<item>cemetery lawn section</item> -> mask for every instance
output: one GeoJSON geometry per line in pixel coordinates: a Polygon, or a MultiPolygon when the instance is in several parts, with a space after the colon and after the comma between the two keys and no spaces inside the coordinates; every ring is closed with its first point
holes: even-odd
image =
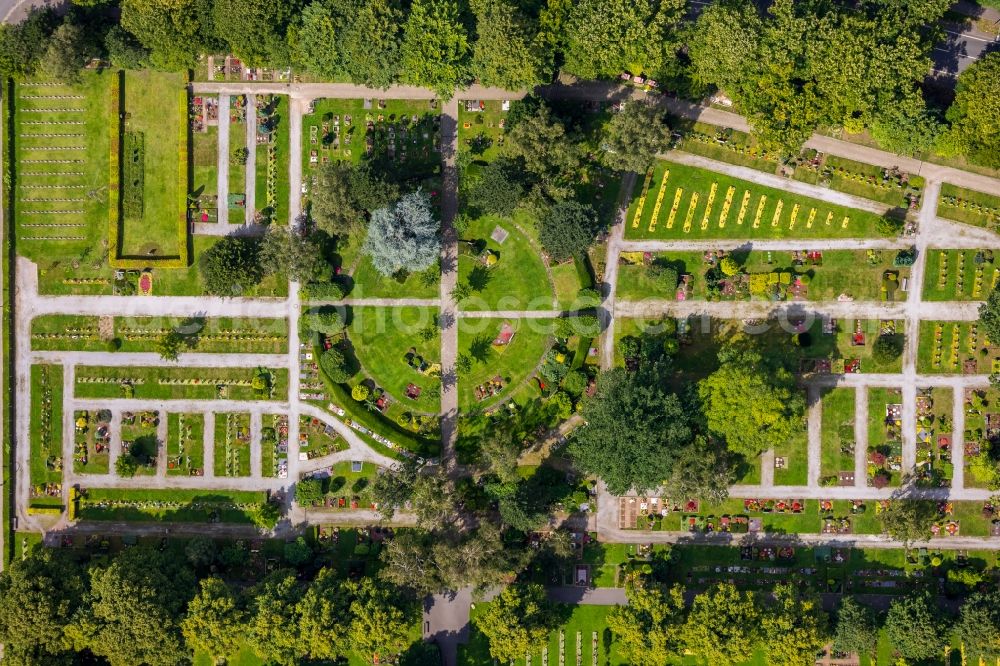
{"type": "Polygon", "coordinates": [[[361,367],[360,376],[354,379],[361,382],[367,376],[390,394],[393,400],[408,409],[431,413],[437,412],[440,383],[440,334],[436,324],[436,311],[429,308],[386,308],[362,307],[353,309],[351,322],[347,330],[353,352],[361,367]],[[412,385],[420,389],[416,398],[409,398],[407,389],[412,385]]]}
{"type": "Polygon", "coordinates": [[[964,188],[948,183],[942,184],[937,214],[943,218],[989,229],[995,231],[1000,223],[1000,197],[987,194],[974,190],[964,188]]]}
{"type": "Polygon", "coordinates": [[[989,374],[1000,371],[1000,349],[987,344],[985,333],[976,322],[936,321],[925,320],[920,322],[920,334],[917,361],[918,372],[933,374],[989,374]]]}
{"type": "Polygon", "coordinates": [[[470,285],[471,295],[459,304],[463,310],[548,310],[553,308],[554,298],[552,275],[542,259],[540,246],[522,231],[522,227],[513,221],[495,216],[488,216],[469,223],[459,248],[459,282],[470,285]],[[494,237],[504,239],[500,243],[494,237]],[[476,251],[483,246],[481,253],[476,251]]]}
{"type": "Polygon", "coordinates": [[[952,301],[985,300],[1000,279],[1000,267],[996,262],[1000,261],[1000,254],[995,259],[993,250],[951,250],[931,248],[927,250],[923,299],[930,301],[952,301]]]}
{"type": "Polygon", "coordinates": [[[31,431],[31,453],[30,457],[32,486],[42,486],[46,484],[62,484],[63,402],[63,367],[59,365],[32,365],[31,370],[31,412],[33,424],[31,431]]]}
{"type": "Polygon", "coordinates": [[[421,272],[397,274],[392,276],[385,276],[378,272],[367,256],[361,256],[350,277],[350,297],[355,298],[395,298],[403,294],[410,298],[435,298],[439,296],[440,272],[437,263],[421,272]]]}
{"type": "Polygon", "coordinates": [[[266,369],[271,378],[270,392],[260,395],[250,386],[257,371],[253,368],[185,368],[77,366],[75,397],[97,399],[103,398],[174,399],[287,400],[288,373],[286,368],[266,369]]]}
{"type": "Polygon", "coordinates": [[[458,353],[469,358],[471,366],[468,372],[459,372],[458,388],[460,410],[477,410],[486,409],[502,403],[534,379],[530,378],[552,343],[553,320],[544,319],[510,319],[461,317],[459,321],[458,353]],[[515,332],[507,344],[494,345],[506,325],[515,332]],[[477,387],[491,394],[479,399],[476,392],[477,387]],[[490,383],[498,379],[500,386],[490,383]]]}
{"type": "Polygon", "coordinates": [[[288,178],[289,170],[289,142],[290,122],[289,97],[281,95],[258,95],[258,142],[255,148],[256,152],[255,168],[256,184],[254,207],[269,219],[278,224],[285,225],[288,218],[288,204],[290,195],[288,178]],[[268,141],[260,141],[260,136],[266,136],[268,141]]]}
{"type": "Polygon", "coordinates": [[[658,161],[652,170],[652,177],[647,184],[643,175],[639,176],[625,222],[625,238],[631,240],[657,239],[700,240],[712,238],[756,239],[787,238],[848,238],[879,237],[876,227],[879,216],[865,211],[847,208],[705,170],[666,161],[658,161]]]}
{"type": "Polygon", "coordinates": [[[215,490],[155,490],[151,489],[129,490],[105,488],[88,488],[81,497],[79,515],[87,520],[118,521],[207,523],[215,521],[229,523],[251,523],[248,512],[267,500],[266,492],[215,490]]]}
{"type": "Polygon", "coordinates": [[[821,475],[824,479],[837,476],[841,472],[849,472],[853,475],[855,468],[854,448],[855,436],[855,411],[856,391],[852,388],[835,388],[826,391],[822,396],[822,442],[821,475]]]}
{"type": "Polygon", "coordinates": [[[188,133],[184,87],[185,81],[181,75],[146,70],[141,72],[126,72],[124,89],[126,114],[125,133],[141,133],[143,137],[143,163],[142,216],[137,218],[126,213],[123,219],[119,253],[123,256],[174,256],[186,254],[187,232],[185,223],[177,219],[185,215],[186,178],[181,183],[179,171],[188,167],[180,162],[182,156],[186,156],[188,133]]]}

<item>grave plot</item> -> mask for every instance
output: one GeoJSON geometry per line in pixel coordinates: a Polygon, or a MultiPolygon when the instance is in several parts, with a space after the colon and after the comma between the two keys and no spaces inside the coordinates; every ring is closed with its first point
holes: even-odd
{"type": "Polygon", "coordinates": [[[33,492],[44,495],[46,486],[50,484],[61,484],[63,465],[62,453],[63,431],[63,367],[58,365],[32,365],[31,370],[31,423],[30,434],[31,446],[30,461],[33,492]]]}
{"type": "Polygon", "coordinates": [[[903,211],[916,211],[919,207],[925,181],[922,177],[903,172],[897,168],[885,168],[831,155],[821,155],[812,150],[806,150],[799,165],[795,169],[793,177],[797,180],[828,186],[832,189],[868,199],[888,204],[903,211]]]}
{"type": "Polygon", "coordinates": [[[167,474],[177,476],[204,476],[204,415],[197,413],[171,413],[167,415],[168,423],[166,448],[167,462],[167,474]]]}
{"type": "Polygon", "coordinates": [[[867,475],[868,485],[878,488],[899,485],[902,471],[902,397],[900,389],[873,388],[868,389],[868,434],[867,475]]]}
{"type": "Polygon", "coordinates": [[[774,458],[774,484],[779,485],[806,485],[808,481],[808,430],[806,418],[805,415],[799,425],[788,441],[773,446],[774,458]]]}
{"type": "Polygon", "coordinates": [[[227,205],[230,211],[230,223],[242,223],[246,204],[246,171],[250,147],[247,146],[246,129],[247,114],[255,112],[248,108],[248,100],[246,95],[234,95],[230,97],[229,116],[229,152],[227,205]]]}
{"type": "Polygon", "coordinates": [[[288,444],[288,416],[281,414],[263,415],[261,439],[262,445],[262,472],[265,477],[278,478],[282,479],[287,478],[288,466],[287,456],[288,444]]]}
{"type": "Polygon", "coordinates": [[[249,476],[251,471],[250,464],[251,448],[250,415],[246,413],[218,413],[215,418],[214,445],[214,471],[216,477],[234,477],[249,476]]]}
{"type": "Polygon", "coordinates": [[[256,174],[255,209],[257,218],[261,221],[269,221],[284,225],[288,218],[289,186],[288,180],[289,168],[289,102],[287,96],[267,95],[257,95],[255,112],[257,116],[256,160],[255,164],[256,174]]]}
{"type": "Polygon", "coordinates": [[[491,161],[499,155],[503,146],[507,116],[514,102],[497,100],[459,100],[458,129],[459,151],[470,155],[477,160],[491,161]]]}
{"type": "Polygon", "coordinates": [[[650,297],[671,300],[757,300],[765,298],[772,300],[835,300],[843,295],[857,300],[894,301],[905,299],[904,286],[908,283],[910,268],[894,266],[895,252],[869,251],[817,251],[805,249],[793,252],[768,251],[764,252],[622,252],[616,293],[620,300],[639,300],[650,297]]]}
{"type": "MultiPolygon", "coordinates": [[[[768,173],[775,173],[778,167],[780,157],[778,153],[766,150],[757,139],[746,133],[740,131],[700,122],[693,122],[677,143],[677,148],[685,152],[702,155],[709,158],[751,168],[768,173]]],[[[679,123],[688,123],[681,119],[675,119],[679,123]]]]}
{"type": "Polygon", "coordinates": [[[853,486],[855,482],[855,388],[834,388],[824,392],[821,398],[822,430],[821,485],[828,486],[834,485],[853,486]]]}
{"type": "Polygon", "coordinates": [[[118,109],[112,107],[112,91],[117,82],[114,76],[83,72],[79,83],[73,85],[47,80],[21,82],[14,85],[12,134],[7,141],[15,159],[4,167],[14,186],[12,193],[19,253],[57,271],[57,279],[68,281],[70,285],[105,279],[96,275],[106,256],[108,214],[109,126],[118,109]]]}
{"type": "Polygon", "coordinates": [[[917,361],[918,372],[930,374],[988,374],[1000,371],[1000,348],[987,338],[976,322],[962,322],[928,321],[920,322],[920,334],[917,361]]]}
{"type": "Polygon", "coordinates": [[[75,396],[79,398],[194,399],[262,400],[282,400],[287,398],[287,369],[199,368],[167,368],[78,366],[76,376],[75,396]]]}
{"type": "Polygon", "coordinates": [[[914,472],[918,484],[924,487],[949,487],[953,476],[952,455],[952,427],[954,392],[951,388],[939,387],[937,388],[918,389],[917,398],[916,466],[914,472]]]}
{"type": "Polygon", "coordinates": [[[379,171],[407,180],[419,180],[440,173],[440,127],[439,104],[436,100],[406,101],[369,99],[361,100],[340,100],[322,99],[315,101],[310,111],[303,118],[303,168],[307,180],[315,168],[335,160],[346,160],[354,163],[369,162],[379,171]]]}
{"type": "Polygon", "coordinates": [[[284,353],[287,348],[287,323],[282,319],[135,317],[103,317],[80,315],[45,315],[32,320],[32,350],[60,350],[150,352],[158,351],[160,342],[167,334],[176,333],[182,336],[181,350],[195,352],[240,353],[284,353]]]}
{"type": "Polygon", "coordinates": [[[195,200],[194,222],[213,223],[218,221],[218,151],[219,113],[218,96],[197,94],[192,97],[190,117],[193,149],[192,162],[193,179],[192,186],[192,196],[195,200]]]}
{"type": "Polygon", "coordinates": [[[158,433],[161,419],[163,415],[156,411],[133,412],[127,411],[121,413],[121,453],[116,462],[116,472],[119,476],[152,475],[156,474],[160,444],[158,433]]]}
{"type": "Polygon", "coordinates": [[[875,237],[880,235],[876,228],[879,216],[864,211],[842,207],[697,168],[661,161],[645,174],[634,200],[629,207],[625,223],[625,234],[628,239],[782,238],[875,237]]]}
{"type": "MultiPolygon", "coordinates": [[[[314,498],[309,506],[317,509],[338,510],[349,510],[374,507],[371,488],[380,468],[372,463],[357,461],[343,461],[334,464],[327,473],[322,473],[312,478],[316,481],[314,498]]],[[[318,536],[323,549],[329,548],[329,540],[335,528],[320,526],[318,536]]]]}
{"type": "Polygon", "coordinates": [[[962,188],[945,182],[941,188],[941,195],[938,203],[937,214],[943,218],[995,230],[1000,224],[1000,197],[993,196],[973,190],[962,188]]]}
{"type": "Polygon", "coordinates": [[[88,474],[109,474],[109,453],[111,441],[111,427],[112,413],[108,410],[77,410],[73,413],[74,427],[74,472],[88,474]]]}
{"type": "Polygon", "coordinates": [[[329,455],[348,448],[347,443],[342,439],[334,428],[315,418],[301,415],[299,429],[299,456],[301,460],[308,460],[329,455]]]}
{"type": "Polygon", "coordinates": [[[991,488],[1000,483],[1000,414],[1000,391],[991,387],[978,389],[965,389],[964,394],[965,426],[964,439],[965,487],[991,488]]]}
{"type": "Polygon", "coordinates": [[[1000,269],[994,261],[994,254],[992,250],[958,250],[928,249],[925,270],[923,299],[931,301],[952,301],[985,300],[1000,278],[1000,269]]]}

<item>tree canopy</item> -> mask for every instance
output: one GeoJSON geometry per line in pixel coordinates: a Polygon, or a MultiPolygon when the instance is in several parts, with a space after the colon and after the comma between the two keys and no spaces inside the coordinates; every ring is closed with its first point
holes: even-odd
{"type": "Polygon", "coordinates": [[[947,112],[947,118],[951,123],[949,138],[954,150],[968,155],[972,160],[989,167],[1000,167],[1000,96],[996,95],[1000,87],[1000,53],[994,52],[982,57],[959,76],[954,100],[947,112]]]}
{"type": "Polygon", "coordinates": [[[699,383],[698,388],[708,429],[723,437],[730,450],[751,457],[788,440],[800,425],[804,411],[805,401],[801,391],[796,388],[793,375],[787,369],[767,363],[760,353],[739,343],[719,350],[720,368],[699,383]]]}
{"type": "Polygon", "coordinates": [[[560,262],[571,258],[575,255],[586,251],[594,241],[596,235],[600,228],[600,223],[594,210],[590,205],[571,200],[555,203],[544,212],[542,216],[539,237],[542,247],[555,261],[560,262]]]}
{"type": "Polygon", "coordinates": [[[927,593],[918,593],[908,596],[894,599],[887,614],[884,627],[887,637],[897,652],[908,660],[919,661],[931,659],[940,653],[941,637],[946,627],[939,610],[935,608],[933,601],[927,593]]]}
{"type": "Polygon", "coordinates": [[[513,584],[505,587],[484,613],[475,617],[474,622],[489,642],[490,655],[500,663],[509,663],[531,651],[533,646],[543,643],[553,628],[555,618],[544,588],[537,584],[513,584]]]}
{"type": "Polygon", "coordinates": [[[445,97],[451,97],[457,84],[466,77],[469,65],[470,49],[468,35],[462,23],[459,6],[456,0],[414,0],[410,7],[410,12],[404,27],[401,49],[402,73],[407,82],[432,88],[445,97]]]}
{"type": "Polygon", "coordinates": [[[376,270],[383,275],[390,276],[402,271],[413,272],[425,270],[437,261],[440,250],[439,225],[432,212],[429,195],[419,191],[404,196],[392,206],[377,209],[372,213],[363,250],[371,259],[376,270]]]}
{"type": "Polygon", "coordinates": [[[655,586],[639,584],[626,587],[628,605],[615,607],[607,616],[608,626],[617,638],[623,657],[634,666],[659,666],[668,663],[684,654],[681,634],[684,623],[685,607],[682,588],[676,586],[667,592],[655,586]]]}
{"type": "Polygon", "coordinates": [[[552,56],[546,44],[537,37],[537,24],[524,14],[516,3],[506,0],[471,0],[470,5],[476,17],[476,40],[473,46],[471,66],[472,72],[482,85],[513,90],[529,89],[543,83],[551,76],[552,56]]]}
{"type": "Polygon", "coordinates": [[[621,111],[613,116],[607,124],[601,145],[604,163],[613,169],[643,173],[651,166],[657,154],[666,151],[670,137],[670,128],[664,123],[662,111],[651,105],[640,102],[632,102],[625,105],[621,111]]]}
{"type": "Polygon", "coordinates": [[[682,631],[682,640],[685,647],[693,652],[702,656],[713,664],[729,665],[749,661],[762,639],[761,628],[762,611],[752,591],[739,591],[733,584],[721,583],[696,596],[682,631]]]}

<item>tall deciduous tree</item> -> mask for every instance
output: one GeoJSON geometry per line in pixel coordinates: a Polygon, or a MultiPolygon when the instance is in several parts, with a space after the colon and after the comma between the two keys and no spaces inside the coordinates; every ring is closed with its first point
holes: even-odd
{"type": "Polygon", "coordinates": [[[975,593],[966,599],[962,606],[955,628],[958,636],[970,661],[981,660],[987,663],[994,662],[1000,658],[1000,595],[995,591],[975,593]]]}
{"type": "Polygon", "coordinates": [[[521,161],[525,169],[537,184],[538,190],[544,196],[554,200],[564,200],[572,195],[581,175],[583,154],[578,142],[570,136],[562,122],[555,118],[545,104],[539,102],[514,123],[507,133],[504,150],[508,156],[521,161]]]}
{"type": "Polygon", "coordinates": [[[305,7],[288,31],[290,54],[293,60],[308,71],[319,77],[331,79],[336,77],[343,72],[342,60],[339,48],[340,37],[344,24],[343,18],[334,2],[330,0],[314,0],[305,7]]]}
{"type": "Polygon", "coordinates": [[[762,639],[761,630],[762,610],[754,593],[749,591],[739,591],[733,584],[721,583],[696,596],[683,629],[683,643],[687,649],[705,659],[708,663],[725,666],[749,661],[762,639]]]}
{"type": "Polygon", "coordinates": [[[349,655],[349,642],[348,635],[351,595],[349,590],[335,570],[323,568],[310,584],[298,604],[296,610],[299,620],[299,630],[304,649],[313,660],[334,660],[349,655]]]}
{"type": "Polygon", "coordinates": [[[280,570],[273,573],[251,590],[250,616],[248,626],[244,636],[247,643],[262,660],[289,666],[297,663],[307,654],[302,640],[297,608],[303,596],[303,590],[296,578],[295,572],[290,570],[280,570]]]}
{"type": "Polygon", "coordinates": [[[323,256],[322,246],[316,236],[289,229],[283,226],[272,226],[268,230],[261,243],[259,258],[260,265],[265,274],[282,274],[293,280],[300,282],[307,282],[320,276],[324,269],[328,269],[328,265],[323,256]]]}
{"type": "Polygon", "coordinates": [[[978,311],[979,317],[979,325],[989,340],[1000,340],[1000,289],[993,289],[990,294],[985,303],[981,304],[978,311]]]}
{"type": "Polygon", "coordinates": [[[919,661],[931,659],[940,654],[947,641],[944,637],[947,627],[929,594],[923,593],[895,599],[890,606],[885,623],[886,635],[896,651],[907,660],[919,661]]]}
{"type": "Polygon", "coordinates": [[[364,0],[355,6],[339,40],[343,68],[355,83],[378,88],[387,88],[398,80],[401,64],[402,26],[404,22],[403,12],[395,0],[364,0]]]}
{"type": "Polygon", "coordinates": [[[82,26],[66,21],[55,30],[49,38],[47,47],[41,59],[41,68],[51,77],[72,83],[78,81],[80,77],[80,70],[97,52],[94,45],[82,26]]]}
{"type": "Polygon", "coordinates": [[[899,498],[890,500],[889,505],[880,512],[879,517],[884,532],[894,539],[908,544],[920,540],[931,538],[931,528],[937,516],[937,509],[935,501],[929,500],[899,498]]]}
{"type": "Polygon", "coordinates": [[[509,159],[501,157],[491,162],[479,172],[468,192],[467,201],[470,207],[481,213],[498,215],[507,217],[512,215],[521,200],[525,190],[515,175],[516,167],[509,159]]]}
{"type": "Polygon", "coordinates": [[[253,66],[277,65],[288,61],[288,52],[285,31],[295,5],[291,2],[271,2],[267,0],[215,0],[213,8],[213,17],[217,35],[227,43],[234,54],[247,64],[253,66]]]}
{"type": "Polygon", "coordinates": [[[749,457],[754,456],[771,447],[786,442],[800,424],[804,410],[805,402],[800,390],[795,387],[795,379],[786,369],[766,364],[760,353],[734,344],[719,351],[720,368],[699,383],[698,389],[707,424],[711,431],[724,437],[729,449],[749,457]]]}
{"type": "Polygon", "coordinates": [[[666,390],[655,369],[629,373],[622,369],[614,369],[599,376],[596,397],[585,402],[582,414],[586,424],[574,431],[569,450],[577,465],[588,473],[595,474],[606,482],[611,493],[623,494],[632,489],[641,492],[658,487],[671,473],[675,459],[682,450],[691,444],[693,436],[687,411],[677,395],[666,390]]]}
{"type": "Polygon", "coordinates": [[[872,654],[876,647],[878,639],[879,627],[874,613],[870,608],[858,603],[853,597],[845,596],[838,611],[833,641],[834,650],[846,653],[856,653],[863,656],[872,654]]]}
{"type": "Polygon", "coordinates": [[[181,629],[188,646],[194,650],[203,652],[217,659],[235,654],[238,650],[245,632],[246,614],[241,608],[239,598],[224,581],[216,577],[209,577],[200,581],[200,589],[188,606],[186,614],[181,623],[181,629]]]}
{"type": "Polygon", "coordinates": [[[532,646],[543,643],[554,625],[554,616],[543,586],[535,584],[512,584],[504,589],[483,614],[476,616],[474,621],[480,631],[487,637],[491,656],[501,663],[509,663],[531,651],[532,646]]]}
{"type": "Polygon", "coordinates": [[[60,553],[47,548],[37,548],[23,559],[11,563],[0,575],[0,642],[10,651],[36,655],[39,664],[54,658],[70,649],[71,643],[64,630],[82,602],[86,586],[82,571],[77,564],[60,553]]]}
{"type": "Polygon", "coordinates": [[[121,25],[136,37],[143,46],[150,50],[150,59],[153,66],[161,69],[173,71],[194,66],[196,54],[201,43],[196,1],[192,0],[121,0],[121,25]]]}
{"type": "Polygon", "coordinates": [[[91,581],[87,604],[79,610],[66,630],[77,650],[88,649],[96,655],[105,658],[113,666],[130,666],[134,664],[148,664],[152,666],[170,666],[177,663],[178,656],[187,654],[179,624],[183,609],[194,592],[194,578],[189,570],[181,567],[161,552],[132,548],[120,554],[107,566],[91,569],[91,581]]]}
{"type": "Polygon", "coordinates": [[[800,593],[799,589],[789,584],[781,584],[774,587],[773,601],[767,609],[761,622],[768,663],[774,666],[796,666],[813,661],[815,656],[827,642],[828,619],[826,613],[822,611],[819,598],[814,595],[800,593]]]}
{"type": "Polygon", "coordinates": [[[634,666],[660,666],[678,659],[683,653],[681,634],[685,619],[685,606],[682,587],[676,586],[667,592],[657,586],[634,585],[626,589],[628,605],[615,607],[608,615],[607,621],[610,629],[616,635],[620,650],[628,663],[634,666]]]}
{"type": "Polygon", "coordinates": [[[575,255],[585,252],[594,241],[596,235],[601,227],[595,211],[589,204],[583,204],[576,201],[562,201],[552,205],[542,215],[539,239],[544,250],[555,260],[560,262],[571,258],[575,255]]]}
{"type": "Polygon", "coordinates": [[[997,93],[1000,88],[1000,53],[993,52],[983,57],[959,76],[955,98],[947,113],[947,119],[952,123],[948,138],[958,150],[965,153],[974,161],[989,167],[1000,167],[1000,97],[997,93]]]}
{"type": "Polygon", "coordinates": [[[259,284],[265,275],[260,259],[260,241],[255,238],[228,236],[217,242],[202,254],[199,267],[207,291],[212,294],[222,296],[243,296],[246,292],[259,284]]]}
{"type": "Polygon", "coordinates": [[[392,662],[397,655],[404,651],[410,642],[409,633],[410,621],[400,606],[396,597],[386,587],[377,585],[373,578],[363,578],[360,582],[351,584],[351,588],[354,598],[350,606],[351,620],[348,630],[348,640],[354,652],[370,663],[392,662]]]}
{"type": "Polygon", "coordinates": [[[401,50],[403,75],[409,83],[432,88],[444,97],[450,97],[454,92],[455,87],[467,78],[470,50],[468,34],[462,22],[458,3],[454,0],[414,0],[410,7],[410,13],[405,25],[401,50]]]}
{"type": "Polygon", "coordinates": [[[670,128],[665,124],[662,111],[651,105],[639,101],[627,103],[607,124],[601,142],[604,163],[614,169],[644,173],[653,162],[657,154],[666,150],[670,137],[670,128]]]}
{"type": "Polygon", "coordinates": [[[316,180],[310,192],[310,214],[319,229],[333,235],[345,234],[360,228],[366,223],[368,214],[373,210],[387,206],[398,197],[397,185],[385,181],[374,174],[368,165],[354,165],[344,161],[335,160],[319,167],[316,180]]]}
{"type": "Polygon", "coordinates": [[[437,260],[440,250],[439,225],[433,214],[428,196],[420,191],[403,196],[395,205],[375,210],[372,214],[363,250],[371,259],[374,267],[381,274],[389,276],[402,271],[415,272],[427,269],[437,260]]]}
{"type": "Polygon", "coordinates": [[[472,72],[482,85],[514,90],[534,87],[546,81],[551,76],[552,55],[544,42],[537,37],[537,24],[533,22],[511,0],[471,0],[470,5],[476,17],[476,40],[473,47],[472,72]]]}
{"type": "Polygon", "coordinates": [[[644,72],[658,79],[676,66],[674,53],[678,40],[675,30],[686,10],[686,0],[581,0],[571,8],[566,27],[567,42],[565,55],[567,71],[584,78],[613,78],[626,71],[638,74],[644,72]]]}

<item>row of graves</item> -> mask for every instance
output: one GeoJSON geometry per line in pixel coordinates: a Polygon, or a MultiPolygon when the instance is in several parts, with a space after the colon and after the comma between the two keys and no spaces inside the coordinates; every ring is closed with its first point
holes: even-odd
{"type": "Polygon", "coordinates": [[[242,60],[231,55],[208,55],[207,60],[207,70],[210,80],[217,81],[283,81],[287,82],[292,80],[292,73],[290,68],[279,69],[267,67],[249,67],[242,60]]]}
{"type": "Polygon", "coordinates": [[[288,443],[289,427],[287,414],[273,414],[269,425],[263,425],[261,435],[262,447],[270,448],[271,454],[272,468],[263,470],[265,474],[280,479],[285,479],[288,475],[288,443]]]}
{"type": "Polygon", "coordinates": [[[342,450],[346,450],[347,446],[333,426],[325,423],[318,418],[302,415],[300,419],[299,430],[299,460],[305,461],[330,455],[342,450]]]}
{"type": "Polygon", "coordinates": [[[259,95],[255,97],[256,129],[256,146],[266,146],[265,209],[254,212],[259,223],[272,218],[277,207],[278,161],[277,127],[281,120],[278,110],[280,99],[277,95],[259,95]]]}
{"type": "Polygon", "coordinates": [[[902,415],[903,407],[901,403],[886,403],[882,424],[884,435],[883,443],[870,443],[867,453],[866,462],[866,473],[868,485],[877,488],[883,488],[898,480],[902,470],[902,415]]]}
{"type": "Polygon", "coordinates": [[[937,287],[940,291],[946,288],[951,271],[955,269],[956,277],[953,291],[953,295],[956,299],[960,299],[967,294],[965,280],[967,255],[971,255],[974,268],[973,279],[969,295],[973,299],[981,299],[984,293],[985,282],[989,282],[988,290],[995,287],[1000,279],[1000,270],[994,269],[994,255],[992,250],[977,250],[973,255],[971,251],[957,251],[956,267],[949,266],[949,250],[938,250],[938,264],[937,287]],[[988,280],[985,278],[987,267],[992,275],[988,280]]]}
{"type": "MultiPolygon", "coordinates": [[[[844,358],[804,358],[800,360],[800,374],[857,374],[863,372],[862,359],[855,356],[844,358]]],[[[870,325],[867,320],[856,319],[849,321],[847,325],[850,332],[849,341],[850,348],[860,354],[881,335],[896,335],[897,327],[895,320],[880,320],[877,325],[876,335],[869,335],[870,325]]],[[[841,324],[836,318],[824,317],[821,322],[821,331],[823,336],[837,336],[841,331],[841,324]]],[[[805,320],[791,320],[797,336],[810,335],[805,320]]],[[[808,346],[801,344],[804,340],[799,337],[800,346],[808,346]]]]}
{"type": "Polygon", "coordinates": [[[112,413],[108,410],[78,410],[74,412],[74,470],[78,472],[91,473],[107,473],[108,469],[111,438],[111,427],[112,413]]]}
{"type": "Polygon", "coordinates": [[[918,484],[925,487],[949,487],[953,475],[952,456],[951,415],[936,409],[933,391],[929,389],[919,390],[916,399],[917,414],[916,433],[916,465],[914,471],[915,479],[918,484]]]}
{"type": "Polygon", "coordinates": [[[962,374],[979,374],[1000,372],[1000,360],[997,356],[997,348],[979,327],[977,322],[935,322],[933,330],[933,344],[931,358],[931,366],[935,371],[954,372],[961,370],[962,374]],[[976,358],[976,354],[981,354],[983,359],[976,358]]]}
{"type": "MultiPolygon", "coordinates": [[[[477,401],[482,402],[493,398],[502,393],[507,383],[504,377],[498,374],[492,378],[478,385],[474,389],[474,393],[477,401]]],[[[500,356],[506,351],[516,335],[516,329],[509,321],[503,322],[499,331],[491,343],[492,350],[500,356]]]]}
{"type": "Polygon", "coordinates": [[[325,385],[323,383],[319,366],[311,349],[308,344],[303,341],[300,345],[300,353],[299,399],[306,401],[322,401],[326,399],[325,385]]]}
{"type": "MultiPolygon", "coordinates": [[[[399,166],[427,163],[437,159],[436,154],[440,152],[440,115],[436,113],[413,114],[385,112],[386,100],[378,100],[378,109],[372,109],[373,100],[367,98],[364,103],[365,115],[363,120],[364,144],[364,158],[371,161],[380,161],[399,166]]],[[[309,125],[309,167],[314,168],[320,164],[325,164],[334,159],[352,159],[359,157],[354,152],[355,139],[361,120],[348,113],[342,114],[329,112],[322,115],[320,125],[309,125]]],[[[436,110],[437,102],[432,100],[431,108],[436,110]]],[[[309,113],[314,113],[314,107],[310,107],[309,113]]]]}
{"type": "MultiPolygon", "coordinates": [[[[334,468],[329,468],[312,473],[308,478],[321,481],[323,488],[323,496],[311,504],[313,508],[336,510],[377,509],[378,505],[366,491],[370,485],[369,478],[362,476],[354,479],[353,483],[348,486],[348,479],[342,476],[335,476],[334,468]]],[[[352,474],[359,475],[364,472],[364,462],[356,460],[350,462],[352,474]]]]}

